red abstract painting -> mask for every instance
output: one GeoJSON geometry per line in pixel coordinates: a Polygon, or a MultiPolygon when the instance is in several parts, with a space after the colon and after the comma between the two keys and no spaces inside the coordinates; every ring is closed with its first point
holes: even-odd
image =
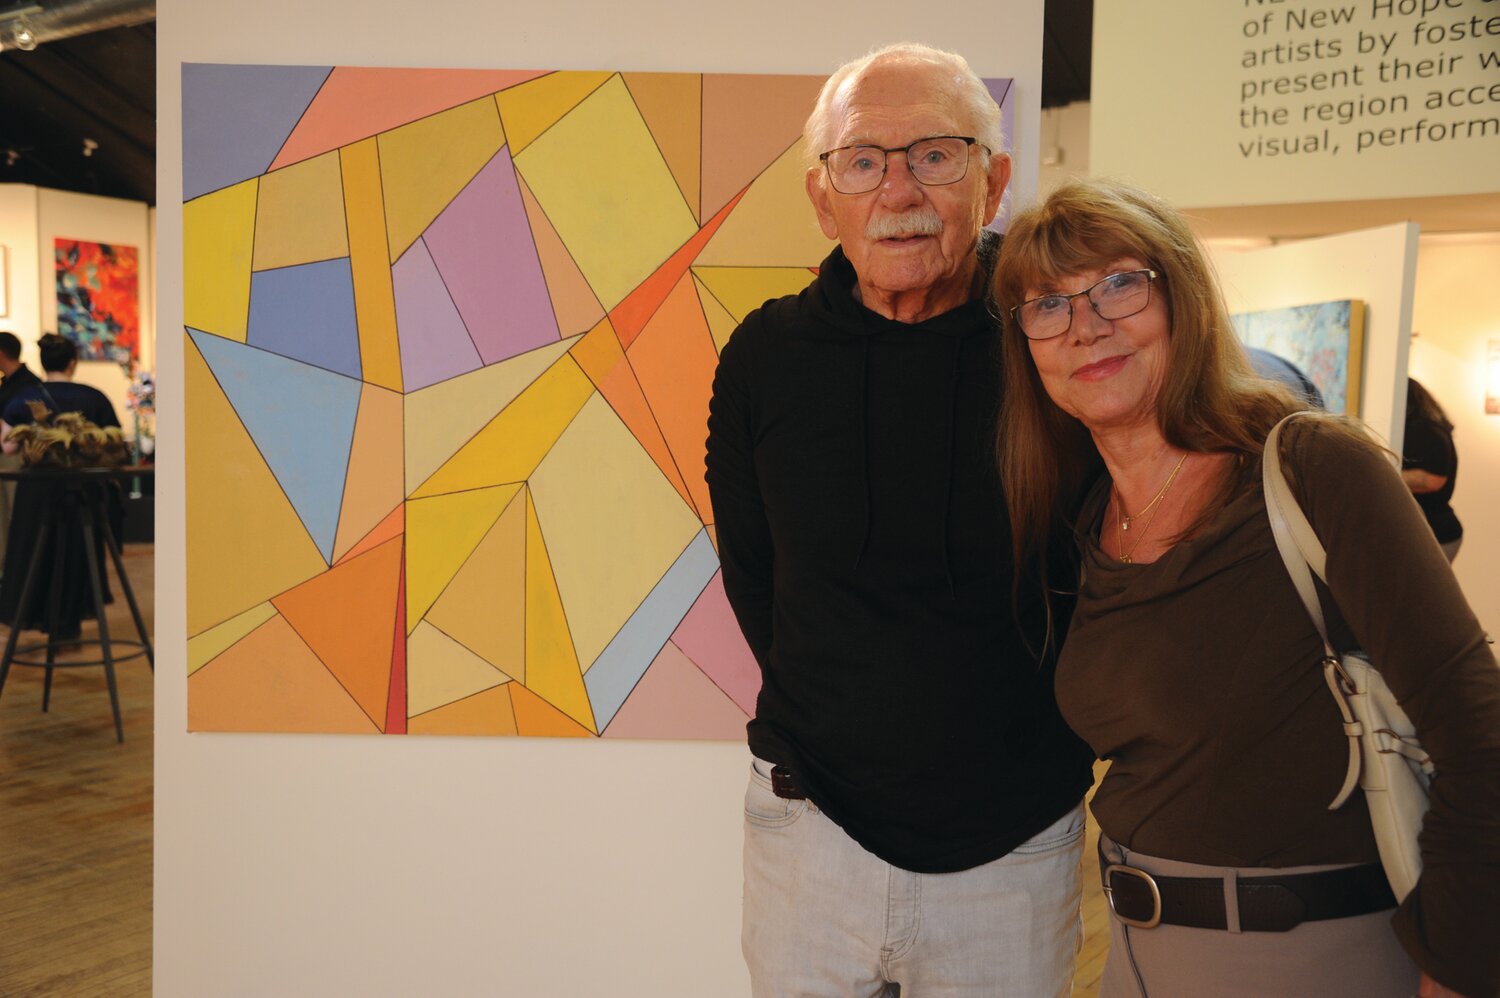
{"type": "Polygon", "coordinates": [[[78,345],[80,360],[111,360],[127,365],[137,356],[139,335],[139,274],[138,251],[133,247],[59,238],[54,242],[59,333],[78,345]]]}

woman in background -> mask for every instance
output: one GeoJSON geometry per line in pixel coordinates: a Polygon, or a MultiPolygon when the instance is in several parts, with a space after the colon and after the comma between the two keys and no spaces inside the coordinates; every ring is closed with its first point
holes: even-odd
{"type": "Polygon", "coordinates": [[[1336,647],[1366,649],[1407,711],[1440,774],[1421,838],[1427,866],[1399,908],[1383,873],[1362,793],[1330,811],[1348,764],[1348,742],[1321,672],[1324,648],[1275,547],[1261,487],[1261,459],[1268,430],[1302,406],[1284,389],[1254,375],[1234,335],[1209,265],[1182,217],[1156,198],[1127,186],[1095,182],[1066,185],[1011,222],[993,288],[1003,315],[1003,399],[998,450],[1019,564],[1053,535],[1056,499],[1072,494],[1101,456],[1105,467],[1074,526],[1082,569],[1077,603],[1055,676],[1065,720],[1111,764],[1093,799],[1113,916],[1103,995],[1326,996],[1497,995],[1500,984],[1500,674],[1477,621],[1387,456],[1348,421],[1325,415],[1301,416],[1284,428],[1279,459],[1328,554],[1325,608],[1336,647]]]}
{"type": "Polygon", "coordinates": [[[1458,460],[1453,440],[1453,426],[1433,396],[1417,380],[1409,378],[1408,383],[1403,451],[1402,478],[1415,497],[1432,531],[1450,562],[1454,560],[1462,543],[1463,529],[1450,504],[1455,487],[1458,460]]]}

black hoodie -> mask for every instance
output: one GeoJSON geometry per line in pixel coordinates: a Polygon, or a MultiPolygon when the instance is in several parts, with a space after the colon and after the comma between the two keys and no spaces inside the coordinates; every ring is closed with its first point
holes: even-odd
{"type": "MultiPolygon", "coordinates": [[[[1091,751],[1062,724],[1052,693],[1052,660],[1039,661],[1046,625],[1040,602],[1028,587],[1013,614],[1008,526],[992,451],[998,398],[997,326],[982,299],[913,325],[887,320],[854,301],[855,271],[835,248],[808,289],[752,311],[722,350],[710,408],[707,467],[726,592],[764,676],[755,718],[748,727],[750,749],[760,758],[788,767],[812,800],[866,849],[907,871],[946,872],[971,868],[1004,855],[1076,806],[1091,781],[1091,751]]],[[[980,246],[981,264],[991,265],[999,241],[987,236],[980,246]]]]}

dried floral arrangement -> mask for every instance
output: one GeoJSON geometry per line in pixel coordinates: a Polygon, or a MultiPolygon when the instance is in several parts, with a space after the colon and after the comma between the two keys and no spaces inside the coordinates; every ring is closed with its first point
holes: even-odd
{"type": "Polygon", "coordinates": [[[64,468],[113,467],[125,464],[130,453],[119,427],[100,427],[77,412],[68,412],[55,415],[40,401],[29,401],[34,422],[12,428],[10,439],[19,444],[23,461],[26,465],[64,468]]]}

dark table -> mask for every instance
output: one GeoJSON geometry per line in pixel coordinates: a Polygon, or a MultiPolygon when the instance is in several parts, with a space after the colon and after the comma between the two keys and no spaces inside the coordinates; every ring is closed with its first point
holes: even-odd
{"type": "MultiPolygon", "coordinates": [[[[143,655],[154,669],[154,652],[105,507],[105,483],[121,480],[129,490],[134,482],[154,480],[154,468],[148,465],[111,468],[69,468],[35,467],[0,471],[0,479],[46,486],[55,499],[42,507],[15,614],[0,662],[0,696],[12,664],[46,668],[42,709],[48,710],[54,668],[104,666],[118,741],[124,739],[113,663],[143,655]],[[84,640],[58,635],[58,627],[67,535],[75,527],[83,537],[92,603],[98,625],[98,638],[84,640]],[[121,589],[130,609],[140,640],[111,639],[106,618],[102,566],[96,552],[99,538],[113,560],[121,589]],[[47,604],[47,640],[17,648],[18,640],[50,539],[53,552],[53,568],[47,604]],[[101,658],[61,662],[56,659],[60,647],[70,645],[98,645],[101,658]],[[116,645],[134,650],[118,656],[116,645]],[[44,653],[44,658],[21,657],[44,653]]],[[[4,585],[14,585],[14,579],[6,579],[4,585]]]]}

